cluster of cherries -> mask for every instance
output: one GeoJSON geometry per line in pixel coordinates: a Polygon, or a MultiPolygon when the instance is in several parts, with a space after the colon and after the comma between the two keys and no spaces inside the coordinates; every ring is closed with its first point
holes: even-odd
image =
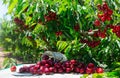
{"type": "Polygon", "coordinates": [[[24,22],[20,19],[17,17],[15,19],[14,17],[14,22],[18,25],[24,25],[24,22]]]}
{"type": "MultiPolygon", "coordinates": [[[[97,6],[99,11],[102,11],[102,14],[98,13],[98,15],[97,15],[99,19],[96,19],[94,22],[95,27],[96,26],[100,26],[101,24],[100,20],[101,21],[103,22],[112,20],[111,15],[112,17],[113,11],[108,7],[107,3],[104,2],[103,5],[99,5],[97,6]]],[[[116,34],[117,37],[120,37],[120,25],[108,25],[112,30],[112,32],[116,34]]],[[[98,32],[94,33],[94,36],[97,37],[105,38],[106,37],[106,33],[107,27],[103,30],[105,31],[101,31],[99,30],[98,32]]]]}
{"type": "Polygon", "coordinates": [[[55,12],[49,11],[47,15],[44,16],[44,17],[47,22],[50,21],[58,19],[57,18],[57,16],[55,12]]]}
{"type": "Polygon", "coordinates": [[[82,43],[86,43],[88,46],[93,48],[99,45],[100,44],[100,40],[98,40],[94,41],[96,40],[90,41],[86,39],[85,41],[85,39],[80,41],[82,43]]]}
{"type": "Polygon", "coordinates": [[[76,24],[74,27],[75,32],[76,31],[79,31],[80,27],[79,28],[79,24],[76,24]]]}
{"type": "MultiPolygon", "coordinates": [[[[76,73],[85,74],[83,73],[89,74],[96,73],[94,72],[99,73],[103,73],[104,71],[102,67],[97,67],[92,63],[88,63],[90,64],[86,65],[83,63],[76,61],[78,60],[73,60],[61,62],[54,62],[53,60],[49,59],[49,57],[47,56],[42,57],[44,58],[44,59],[38,62],[34,65],[26,66],[21,67],[19,70],[20,73],[26,73],[37,74],[41,75],[44,74],[59,73],[72,73],[70,72],[76,73]]],[[[11,66],[11,68],[12,73],[15,67],[14,65],[12,68],[11,66]]]]}
{"type": "MultiPolygon", "coordinates": [[[[55,12],[49,11],[48,14],[47,13],[44,17],[46,22],[53,21],[51,20],[56,20],[57,18],[57,16],[55,12]]],[[[62,31],[58,31],[55,33],[57,37],[62,35],[62,31]]]]}
{"type": "MultiPolygon", "coordinates": [[[[101,22],[109,21],[113,19],[111,17],[113,13],[113,12],[108,6],[106,2],[104,2],[103,5],[100,5],[100,4],[97,6],[99,11],[103,12],[101,13],[103,14],[98,13],[98,15],[97,15],[99,19],[97,19],[94,21],[94,25],[97,26],[101,26],[101,22]]],[[[105,31],[100,31],[100,30],[94,34],[96,35],[94,36],[100,36],[98,37],[105,38],[106,36],[106,29],[103,30],[105,31]]]]}
{"type": "Polygon", "coordinates": [[[15,20],[14,21],[16,25],[19,25],[21,30],[24,30],[28,28],[28,25],[25,24],[23,20],[22,20],[17,17],[13,19],[15,20]]]}
{"type": "Polygon", "coordinates": [[[116,26],[112,25],[107,26],[112,29],[112,32],[116,34],[116,36],[120,38],[120,25],[114,25],[116,26]]]}
{"type": "Polygon", "coordinates": [[[107,36],[106,31],[106,29],[102,31],[100,30],[99,30],[92,35],[95,37],[105,38],[107,36]]]}
{"type": "MultiPolygon", "coordinates": [[[[21,31],[29,29],[33,29],[32,30],[36,27],[34,26],[32,26],[30,27],[24,23],[24,21],[17,17],[15,18],[14,19],[15,24],[21,26],[19,27],[21,31]]],[[[28,39],[32,39],[32,36],[27,36],[28,39]]],[[[19,32],[19,29],[14,30],[17,32],[19,32]]]]}
{"type": "Polygon", "coordinates": [[[113,34],[114,32],[120,39],[120,26],[118,25],[119,26],[114,26],[112,30],[113,34]]]}
{"type": "Polygon", "coordinates": [[[99,8],[97,9],[103,12],[103,14],[98,13],[98,18],[100,18],[102,22],[105,22],[107,20],[108,21],[112,20],[111,15],[112,17],[113,12],[108,6],[106,2],[105,1],[101,7],[100,3],[97,7],[99,8]]]}
{"type": "Polygon", "coordinates": [[[56,34],[56,36],[61,36],[62,35],[62,31],[57,31],[56,34]]]}
{"type": "MultiPolygon", "coordinates": [[[[98,16],[98,19],[97,19],[94,21],[94,24],[95,26],[99,26],[100,27],[101,26],[101,22],[109,21],[113,19],[111,17],[113,13],[113,11],[108,6],[106,2],[103,3],[103,5],[101,5],[100,4],[97,6],[99,11],[100,11],[101,13],[98,13],[97,17],[98,16]],[[102,14],[101,13],[102,13],[102,14]]],[[[94,33],[94,35],[95,37],[101,37],[101,38],[105,38],[106,37],[106,29],[103,30],[102,32],[100,29],[99,29],[100,30],[94,33]]]]}
{"type": "MultiPolygon", "coordinates": [[[[94,22],[94,26],[99,28],[98,31],[95,31],[92,36],[98,38],[98,37],[103,38],[105,38],[107,35],[106,30],[107,32],[107,27],[104,27],[104,30],[103,27],[101,27],[101,24],[105,22],[105,21],[109,21],[113,19],[111,17],[113,13],[113,12],[109,7],[105,1],[102,5],[98,4],[97,7],[99,11],[97,15],[98,19],[97,18],[94,22]],[[102,28],[103,30],[101,30],[102,28]]],[[[100,40],[96,41],[92,40],[94,41],[85,40],[81,40],[82,43],[86,43],[88,46],[93,48],[99,45],[100,44],[100,40]]],[[[113,31],[115,31],[116,35],[120,37],[120,31],[116,31],[116,28],[119,26],[114,26],[113,31]]],[[[94,32],[92,30],[88,32],[94,32]]]]}

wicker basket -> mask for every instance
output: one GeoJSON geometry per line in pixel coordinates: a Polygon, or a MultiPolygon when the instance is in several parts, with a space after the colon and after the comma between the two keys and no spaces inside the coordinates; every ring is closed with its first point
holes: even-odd
{"type": "Polygon", "coordinates": [[[45,51],[42,56],[42,59],[45,55],[49,56],[49,59],[53,58],[55,62],[56,61],[63,62],[63,61],[67,61],[67,59],[65,55],[59,52],[46,51],[45,51]]]}

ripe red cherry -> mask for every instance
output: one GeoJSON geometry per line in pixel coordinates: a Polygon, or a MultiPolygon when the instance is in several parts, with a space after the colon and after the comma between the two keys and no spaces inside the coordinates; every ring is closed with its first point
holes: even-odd
{"type": "Polygon", "coordinates": [[[97,67],[96,69],[96,73],[103,73],[104,71],[102,67],[97,67]]]}
{"type": "MultiPolygon", "coordinates": [[[[30,69],[30,73],[34,74],[34,67],[31,67],[30,69]]],[[[23,68],[21,72],[24,72],[24,70],[23,68]]]]}
{"type": "Polygon", "coordinates": [[[90,68],[94,68],[94,64],[93,63],[89,63],[88,66],[90,68]]]}
{"type": "Polygon", "coordinates": [[[108,7],[108,6],[106,2],[103,3],[103,8],[104,10],[109,8],[108,7]]]}
{"type": "Polygon", "coordinates": [[[95,20],[94,23],[95,26],[100,26],[100,21],[99,20],[95,20]]]}
{"type": "Polygon", "coordinates": [[[53,72],[54,68],[52,67],[49,68],[50,72],[53,72]]]}
{"type": "Polygon", "coordinates": [[[99,13],[97,15],[99,19],[100,17],[100,20],[103,16],[104,15],[99,13]]]}
{"type": "Polygon", "coordinates": [[[65,71],[61,68],[59,68],[58,71],[59,73],[63,73],[65,71]]]}
{"type": "Polygon", "coordinates": [[[58,71],[58,69],[54,67],[53,70],[54,73],[57,73],[58,71]]]}
{"type": "Polygon", "coordinates": [[[116,32],[116,36],[120,38],[120,31],[118,32],[116,32]]]}
{"type": "Polygon", "coordinates": [[[40,65],[36,65],[35,64],[34,69],[39,69],[40,65]]]}
{"type": "Polygon", "coordinates": [[[83,64],[82,62],[77,65],[79,68],[84,68],[85,67],[84,62],[83,64]]]}
{"type": "Polygon", "coordinates": [[[87,74],[91,74],[95,71],[94,70],[93,68],[88,68],[87,66],[86,71],[87,74]]]}
{"type": "Polygon", "coordinates": [[[59,35],[62,35],[62,31],[59,31],[59,35]]]}
{"type": "Polygon", "coordinates": [[[98,4],[97,7],[101,7],[101,4],[98,4]]]}
{"type": "Polygon", "coordinates": [[[71,68],[66,68],[66,73],[67,73],[71,72],[71,68]]]}
{"type": "Polygon", "coordinates": [[[80,72],[80,68],[76,67],[74,68],[74,72],[79,73],[80,72]]]}
{"type": "Polygon", "coordinates": [[[20,19],[17,17],[15,19],[14,17],[14,22],[18,25],[24,25],[24,22],[20,19]]]}
{"type": "Polygon", "coordinates": [[[105,19],[109,21],[113,19],[111,17],[107,17],[107,18],[105,19]]]}
{"type": "Polygon", "coordinates": [[[103,10],[102,6],[99,4],[97,6],[98,10],[103,10]]]}
{"type": "Polygon", "coordinates": [[[39,61],[35,64],[40,65],[41,65],[41,62],[39,61]]]}
{"type": "Polygon", "coordinates": [[[70,62],[68,60],[66,63],[65,61],[65,66],[69,68],[70,66],[70,62]]]}
{"type": "Polygon", "coordinates": [[[26,69],[22,67],[19,69],[20,74],[21,73],[27,72],[26,71],[26,69]]]}
{"type": "Polygon", "coordinates": [[[75,32],[76,31],[79,31],[80,27],[79,28],[79,24],[76,24],[74,27],[75,32]]]}
{"type": "Polygon", "coordinates": [[[56,32],[56,36],[59,36],[59,32],[56,32]]]}
{"type": "Polygon", "coordinates": [[[11,72],[15,72],[16,70],[16,66],[13,66],[10,68],[11,72]]]}
{"type": "Polygon", "coordinates": [[[47,60],[42,60],[41,63],[41,65],[45,65],[47,62],[47,60]]]}
{"type": "Polygon", "coordinates": [[[113,13],[114,12],[110,9],[107,10],[109,11],[107,11],[109,15],[112,15],[113,13]]]}
{"type": "Polygon", "coordinates": [[[96,32],[92,35],[95,37],[99,37],[98,34],[98,32],[96,32]]]}
{"type": "Polygon", "coordinates": [[[37,71],[37,74],[42,75],[43,73],[39,68],[37,71]]]}
{"type": "Polygon", "coordinates": [[[41,66],[40,69],[40,70],[44,72],[45,66],[41,66]]]}
{"type": "Polygon", "coordinates": [[[48,55],[44,55],[43,58],[44,60],[48,60],[49,58],[49,56],[48,55]]]}
{"type": "Polygon", "coordinates": [[[106,33],[104,32],[98,32],[99,37],[104,38],[106,37],[106,33]]]}
{"type": "Polygon", "coordinates": [[[50,65],[49,64],[45,64],[45,67],[50,67],[50,65]]]}
{"type": "Polygon", "coordinates": [[[104,22],[106,21],[106,17],[104,15],[102,18],[101,16],[101,21],[104,22]]]}
{"type": "Polygon", "coordinates": [[[61,36],[62,35],[62,31],[57,31],[56,34],[56,36],[61,36]]]}
{"type": "Polygon", "coordinates": [[[57,14],[51,11],[49,11],[48,14],[47,13],[44,17],[47,22],[52,20],[56,20],[57,16],[55,15],[57,14]]]}
{"type": "Polygon", "coordinates": [[[77,61],[73,59],[74,60],[70,60],[71,65],[72,64],[76,64],[77,62],[77,61]]]}
{"type": "Polygon", "coordinates": [[[45,75],[46,74],[50,74],[51,73],[49,69],[49,68],[46,67],[44,70],[45,75]]]}
{"type": "Polygon", "coordinates": [[[85,70],[86,69],[82,68],[78,70],[80,71],[79,72],[82,74],[83,74],[85,70]]]}

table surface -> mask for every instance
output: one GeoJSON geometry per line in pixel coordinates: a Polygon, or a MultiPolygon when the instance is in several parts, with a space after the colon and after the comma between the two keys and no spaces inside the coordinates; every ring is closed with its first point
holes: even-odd
{"type": "MultiPolygon", "coordinates": [[[[46,74],[41,75],[37,75],[25,76],[16,76],[12,75],[15,73],[13,72],[11,72],[9,67],[8,69],[0,70],[0,78],[81,78],[79,77],[83,75],[81,74],[76,74],[72,73],[66,74],[68,73],[63,74],[59,74],[45,75],[46,74]]],[[[17,66],[17,70],[18,72],[19,68],[25,65],[26,67],[28,65],[29,67],[29,64],[25,64],[17,66]]]]}

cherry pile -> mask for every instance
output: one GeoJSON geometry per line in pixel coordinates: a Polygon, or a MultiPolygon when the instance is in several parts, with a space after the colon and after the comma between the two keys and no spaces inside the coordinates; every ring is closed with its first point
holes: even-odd
{"type": "Polygon", "coordinates": [[[95,73],[103,73],[104,71],[102,67],[96,67],[93,63],[89,63],[88,65],[83,64],[85,63],[79,62],[76,60],[72,60],[61,62],[55,62],[52,60],[50,60],[48,56],[44,56],[46,57],[42,60],[38,62],[34,65],[26,66],[21,67],[19,70],[20,73],[24,73],[27,72],[28,73],[41,75],[44,74],[59,73],[72,73],[70,72],[83,74],[85,73],[90,74],[97,72],[95,73]]]}

